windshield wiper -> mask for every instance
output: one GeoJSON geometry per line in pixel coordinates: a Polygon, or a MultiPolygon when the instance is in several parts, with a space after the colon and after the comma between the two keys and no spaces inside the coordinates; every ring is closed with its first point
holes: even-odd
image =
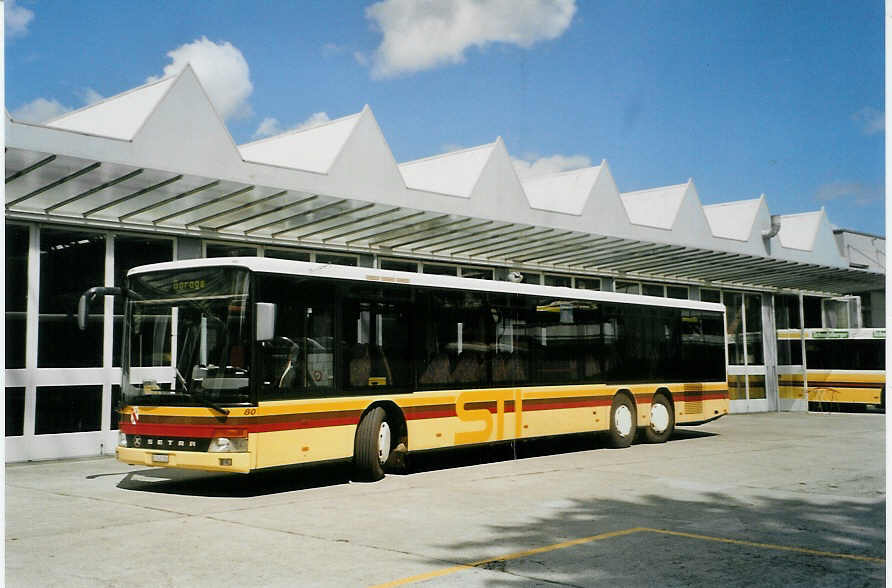
{"type": "Polygon", "coordinates": [[[196,402],[206,407],[216,411],[224,415],[228,416],[230,412],[229,410],[221,407],[207,400],[202,398],[198,395],[194,393],[190,393],[189,396],[196,402]]]}
{"type": "Polygon", "coordinates": [[[175,373],[177,377],[182,384],[184,389],[184,394],[190,397],[194,401],[201,405],[216,411],[228,417],[230,410],[221,407],[207,400],[202,398],[196,393],[189,392],[188,388],[188,384],[184,377],[181,373],[179,369],[175,366],[175,373]]]}

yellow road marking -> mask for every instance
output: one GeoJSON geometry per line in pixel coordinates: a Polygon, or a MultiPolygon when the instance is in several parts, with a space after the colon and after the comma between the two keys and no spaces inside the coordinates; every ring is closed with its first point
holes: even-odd
{"type": "Polygon", "coordinates": [[[511,560],[601,540],[643,532],[659,534],[752,547],[799,553],[816,556],[847,559],[874,563],[885,564],[885,559],[881,558],[815,550],[811,549],[725,538],[653,528],[635,527],[576,539],[527,550],[515,552],[478,561],[458,565],[373,586],[372,588],[387,588],[419,582],[496,562],[511,560]]]}
{"type": "Polygon", "coordinates": [[[689,538],[717,542],[768,549],[793,552],[825,557],[849,559],[884,564],[886,559],[873,557],[816,550],[796,547],[731,539],[681,532],[649,528],[641,528],[642,531],[689,538]]]}
{"type": "Polygon", "coordinates": [[[459,565],[409,577],[378,585],[372,588],[388,588],[426,580],[491,563],[499,561],[505,561],[551,551],[604,539],[636,533],[645,530],[642,528],[631,528],[572,540],[532,549],[512,553],[466,564],[459,565]]]}

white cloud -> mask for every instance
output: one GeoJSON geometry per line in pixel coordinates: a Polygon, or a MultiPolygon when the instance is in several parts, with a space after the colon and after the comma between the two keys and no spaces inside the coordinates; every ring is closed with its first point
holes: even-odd
{"type": "Polygon", "coordinates": [[[88,87],[83,89],[78,93],[86,105],[91,105],[96,103],[104,99],[104,97],[92,88],[88,87]]]}
{"type": "Polygon", "coordinates": [[[155,81],[161,78],[179,73],[188,64],[192,67],[218,112],[223,119],[248,117],[253,113],[247,101],[253,90],[249,67],[241,51],[228,42],[214,43],[203,36],[192,43],[185,44],[167,53],[173,62],[164,68],[162,76],[148,77],[147,82],[155,81]]]}
{"type": "Polygon", "coordinates": [[[266,117],[261,122],[257,129],[253,134],[253,138],[267,137],[279,134],[283,131],[277,118],[270,117],[266,117]]]}
{"type": "Polygon", "coordinates": [[[4,5],[5,33],[8,38],[12,38],[24,36],[28,33],[28,26],[34,17],[34,13],[30,10],[17,5],[16,0],[5,0],[4,5]]]}
{"type": "Polygon", "coordinates": [[[355,51],[353,54],[354,59],[360,66],[366,67],[369,63],[369,58],[363,53],[359,51],[355,51]]]}
{"type": "Polygon", "coordinates": [[[816,200],[823,203],[835,200],[843,200],[853,203],[858,206],[866,206],[883,200],[885,196],[883,187],[880,185],[869,185],[858,182],[835,181],[819,186],[815,195],[816,200]]]}
{"type": "MultiPolygon", "coordinates": [[[[18,120],[37,123],[43,123],[59,117],[75,109],[65,105],[53,98],[39,97],[17,108],[11,112],[12,117],[18,120]]],[[[74,91],[86,106],[93,104],[105,98],[92,88],[87,87],[74,91]]]]}
{"type": "Polygon", "coordinates": [[[311,115],[304,121],[294,126],[287,129],[282,127],[278,119],[271,117],[264,118],[253,135],[255,139],[264,137],[273,136],[288,131],[303,130],[314,127],[329,121],[330,119],[326,112],[316,112],[311,115]]]}
{"type": "Polygon", "coordinates": [[[17,120],[36,123],[42,123],[58,117],[72,110],[71,108],[65,106],[56,100],[40,97],[19,107],[11,112],[12,117],[17,120]]]}
{"type": "Polygon", "coordinates": [[[872,135],[885,132],[885,116],[884,112],[869,106],[867,106],[852,114],[852,118],[861,128],[862,132],[866,135],[872,135]]]}
{"type": "Polygon", "coordinates": [[[329,121],[330,119],[326,112],[317,112],[314,113],[304,121],[296,126],[293,130],[302,130],[321,125],[329,121]]]}
{"type": "Polygon", "coordinates": [[[575,0],[441,0],[421,2],[414,0],[384,0],[366,8],[366,16],[383,35],[382,41],[372,57],[372,75],[376,78],[384,78],[429,69],[446,64],[463,62],[465,51],[471,47],[483,48],[491,43],[500,42],[527,48],[539,41],[555,39],[566,31],[576,11],[575,0]]]}
{"type": "Polygon", "coordinates": [[[589,157],[582,155],[572,155],[568,156],[557,154],[545,157],[528,157],[525,159],[513,158],[513,162],[518,175],[522,179],[528,177],[550,174],[590,167],[592,163],[589,157]]]}

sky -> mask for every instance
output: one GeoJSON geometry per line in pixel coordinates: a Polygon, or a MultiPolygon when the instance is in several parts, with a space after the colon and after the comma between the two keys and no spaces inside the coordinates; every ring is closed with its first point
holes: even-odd
{"type": "Polygon", "coordinates": [[[884,6],[882,0],[717,1],[425,0],[262,2],[141,2],[5,0],[6,108],[14,117],[39,122],[171,74],[191,63],[237,144],[359,112],[368,103],[398,163],[503,139],[521,176],[599,165],[606,158],[621,193],[693,181],[704,205],[759,197],[764,192],[772,214],[791,214],[824,208],[835,226],[884,235],[884,6]]]}

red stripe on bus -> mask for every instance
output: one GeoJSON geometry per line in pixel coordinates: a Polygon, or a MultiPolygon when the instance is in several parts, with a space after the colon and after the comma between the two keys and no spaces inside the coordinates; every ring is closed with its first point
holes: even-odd
{"type": "MultiPolygon", "coordinates": [[[[134,424],[129,419],[129,414],[124,415],[119,425],[121,432],[132,434],[209,438],[222,428],[240,427],[254,433],[350,425],[358,424],[362,411],[353,410],[310,413],[231,418],[219,423],[212,417],[202,417],[152,416],[134,424]]],[[[522,400],[522,411],[556,410],[574,408],[588,408],[612,405],[613,395],[566,397],[522,400]]],[[[457,416],[455,405],[450,404],[402,407],[407,420],[421,420],[439,418],[453,418],[457,416]]],[[[710,393],[682,393],[674,397],[676,402],[693,402],[707,400],[722,400],[728,398],[728,391],[723,390],[710,393]]],[[[467,410],[487,410],[493,414],[497,413],[497,401],[468,402],[463,406],[467,410]]],[[[504,400],[503,413],[515,413],[515,400],[504,400]]],[[[652,395],[636,395],[637,403],[648,403],[652,395]]]]}
{"type": "Polygon", "coordinates": [[[605,406],[612,404],[612,396],[589,396],[587,397],[577,397],[546,399],[531,399],[523,400],[523,411],[550,410],[557,409],[605,406]]]}

